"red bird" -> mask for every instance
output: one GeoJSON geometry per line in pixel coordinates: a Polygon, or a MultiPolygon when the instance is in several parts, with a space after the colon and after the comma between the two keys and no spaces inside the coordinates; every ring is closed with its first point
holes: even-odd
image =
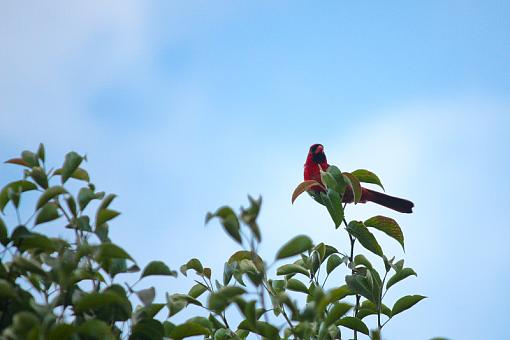
{"type": "MultiPolygon", "coordinates": [[[[383,193],[377,192],[366,188],[362,188],[362,192],[360,202],[365,203],[368,201],[378,204],[402,213],[412,213],[412,209],[414,205],[411,201],[404,199],[387,195],[383,193]]],[[[313,144],[310,148],[304,167],[304,180],[314,180],[322,184],[320,170],[326,171],[329,166],[324,151],[323,145],[319,144],[313,144]]],[[[343,197],[343,203],[352,203],[354,199],[353,193],[351,188],[347,187],[343,197]]],[[[316,192],[325,191],[321,186],[315,186],[310,189],[316,192]]]]}

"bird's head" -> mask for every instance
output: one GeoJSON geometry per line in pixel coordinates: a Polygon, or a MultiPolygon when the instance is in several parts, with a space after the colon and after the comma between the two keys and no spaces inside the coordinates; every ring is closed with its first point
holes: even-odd
{"type": "Polygon", "coordinates": [[[324,152],[324,148],[322,144],[313,144],[310,148],[308,153],[307,162],[311,161],[312,162],[316,164],[322,164],[327,163],[327,161],[326,156],[324,152]]]}

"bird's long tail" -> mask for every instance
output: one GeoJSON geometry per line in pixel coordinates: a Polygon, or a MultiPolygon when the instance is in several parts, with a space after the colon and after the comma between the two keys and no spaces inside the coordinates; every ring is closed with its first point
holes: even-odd
{"type": "Polygon", "coordinates": [[[392,196],[365,188],[363,187],[362,200],[370,201],[396,211],[403,213],[412,213],[412,209],[414,206],[413,202],[408,200],[392,196]]]}

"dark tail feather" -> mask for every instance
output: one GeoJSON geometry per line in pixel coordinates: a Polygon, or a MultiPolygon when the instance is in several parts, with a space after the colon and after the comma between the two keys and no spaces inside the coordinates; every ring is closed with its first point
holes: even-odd
{"type": "MultiPolygon", "coordinates": [[[[362,197],[363,201],[364,199],[386,207],[393,210],[403,213],[412,213],[412,209],[414,205],[411,201],[404,199],[392,196],[382,193],[368,189],[363,188],[366,190],[366,197],[362,197]]],[[[365,194],[365,192],[362,193],[365,194]]]]}

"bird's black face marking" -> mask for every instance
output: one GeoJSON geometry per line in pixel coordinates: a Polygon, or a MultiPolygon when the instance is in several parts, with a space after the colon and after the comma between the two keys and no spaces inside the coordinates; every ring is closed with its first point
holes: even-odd
{"type": "Polygon", "coordinates": [[[310,152],[313,154],[315,154],[316,151],[319,146],[321,146],[321,144],[313,144],[310,148],[310,152]]]}
{"type": "Polygon", "coordinates": [[[324,152],[323,151],[323,146],[320,144],[315,144],[310,147],[310,152],[312,155],[312,160],[313,162],[318,164],[323,163],[326,161],[326,157],[324,152]]]}
{"type": "Polygon", "coordinates": [[[326,161],[326,157],[324,153],[325,152],[319,152],[321,153],[315,154],[313,155],[312,159],[314,163],[320,164],[325,162],[326,161]]]}

